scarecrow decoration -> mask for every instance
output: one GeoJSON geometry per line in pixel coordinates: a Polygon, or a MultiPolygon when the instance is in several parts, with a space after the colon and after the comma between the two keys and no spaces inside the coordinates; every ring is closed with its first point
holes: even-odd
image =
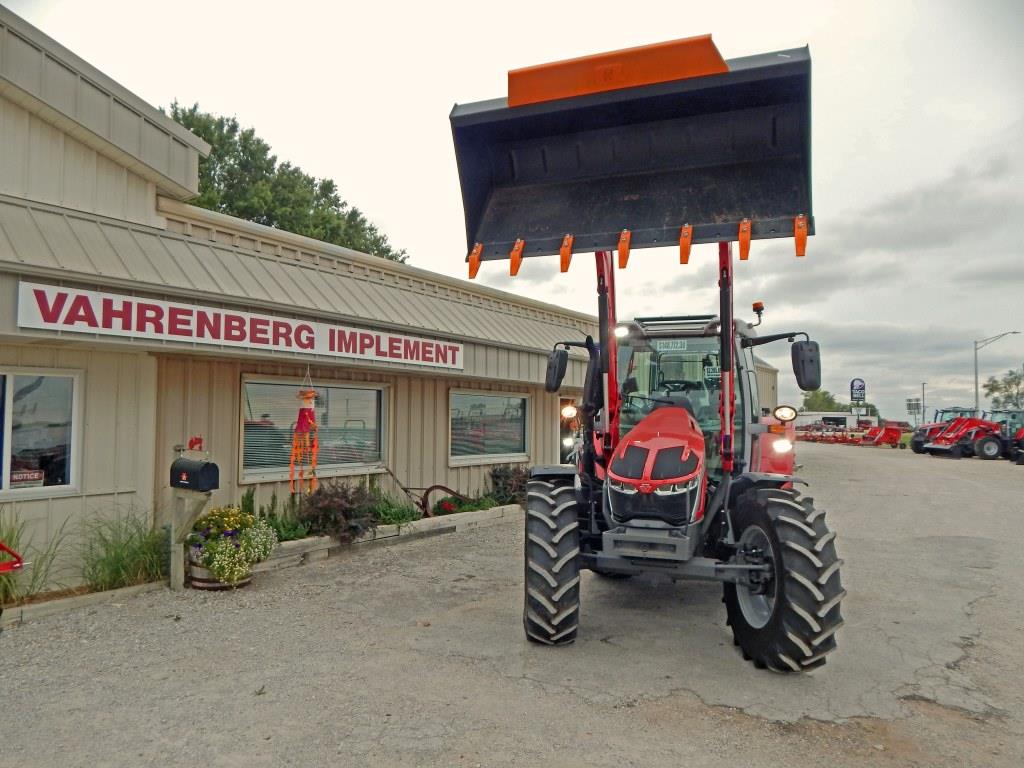
{"type": "Polygon", "coordinates": [[[307,370],[306,378],[297,395],[300,402],[297,420],[293,429],[292,447],[289,466],[290,493],[312,493],[318,486],[316,470],[319,445],[315,409],[317,393],[313,387],[307,370]]]}

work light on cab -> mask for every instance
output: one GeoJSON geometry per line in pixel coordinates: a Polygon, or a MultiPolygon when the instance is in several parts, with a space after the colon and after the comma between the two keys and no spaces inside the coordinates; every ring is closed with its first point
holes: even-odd
{"type": "Polygon", "coordinates": [[[773,414],[776,419],[782,422],[787,423],[795,420],[797,413],[796,409],[791,406],[785,405],[781,405],[774,409],[773,414]]]}

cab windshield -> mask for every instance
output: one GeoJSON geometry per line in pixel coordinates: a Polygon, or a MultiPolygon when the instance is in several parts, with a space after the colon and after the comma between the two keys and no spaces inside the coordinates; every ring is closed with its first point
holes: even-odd
{"type": "MultiPolygon", "coordinates": [[[[717,337],[688,336],[677,338],[622,338],[618,344],[617,374],[621,397],[620,420],[620,439],[657,407],[689,405],[704,435],[709,469],[716,473],[721,467],[716,438],[720,431],[719,404],[721,375],[719,342],[717,337]]],[[[742,386],[736,386],[736,414],[738,425],[743,421],[742,386]]],[[[742,432],[737,432],[737,440],[742,440],[742,432]]]]}

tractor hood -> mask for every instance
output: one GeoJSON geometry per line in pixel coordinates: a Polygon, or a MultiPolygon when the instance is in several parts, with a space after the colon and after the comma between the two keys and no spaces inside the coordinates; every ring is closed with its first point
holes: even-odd
{"type": "Polygon", "coordinates": [[[698,520],[703,514],[705,451],[703,434],[692,414],[682,407],[659,407],[638,424],[620,441],[610,464],[608,475],[611,514],[620,523],[636,518],[658,519],[676,526],[698,520]]]}

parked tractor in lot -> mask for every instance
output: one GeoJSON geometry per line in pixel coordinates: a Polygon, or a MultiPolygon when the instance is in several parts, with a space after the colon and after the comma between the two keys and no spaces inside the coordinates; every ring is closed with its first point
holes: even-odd
{"type": "Polygon", "coordinates": [[[529,480],[525,538],[524,630],[529,641],[550,645],[570,644],[579,633],[582,569],[606,576],[722,581],[729,625],[742,654],[760,668],[797,673],[821,666],[835,646],[843,596],[834,534],[793,473],[793,408],[783,406],[762,418],[751,349],[762,344],[788,339],[798,386],[809,391],[820,387],[819,346],[799,331],[756,336],[764,305],[754,304],[757,324],[734,320],[732,240],[738,242],[741,261],[748,257],[751,240],[794,236],[799,257],[813,229],[810,205],[810,59],[806,48],[724,61],[708,36],[509,72],[509,98],[454,107],[451,118],[465,210],[470,277],[488,260],[507,259],[515,276],[527,257],[559,254],[564,273],[577,249],[596,252],[598,337],[560,341],[550,355],[545,388],[558,391],[573,348],[587,358],[576,465],[534,466],[529,480]],[[693,243],[718,243],[718,314],[636,318],[624,323],[617,318],[613,249],[623,270],[633,249],[677,244],[684,265],[693,243]]]}
{"type": "Polygon", "coordinates": [[[974,408],[953,407],[949,408],[936,410],[933,421],[919,425],[913,432],[910,443],[911,450],[919,455],[925,453],[924,446],[931,441],[955,418],[976,416],[974,408]]]}
{"type": "Polygon", "coordinates": [[[928,443],[924,447],[924,451],[933,455],[946,455],[957,459],[974,455],[983,460],[992,460],[1002,458],[1012,458],[1017,442],[1024,437],[1024,412],[1013,410],[995,410],[988,413],[988,418],[961,417],[954,419],[928,443]]]}

